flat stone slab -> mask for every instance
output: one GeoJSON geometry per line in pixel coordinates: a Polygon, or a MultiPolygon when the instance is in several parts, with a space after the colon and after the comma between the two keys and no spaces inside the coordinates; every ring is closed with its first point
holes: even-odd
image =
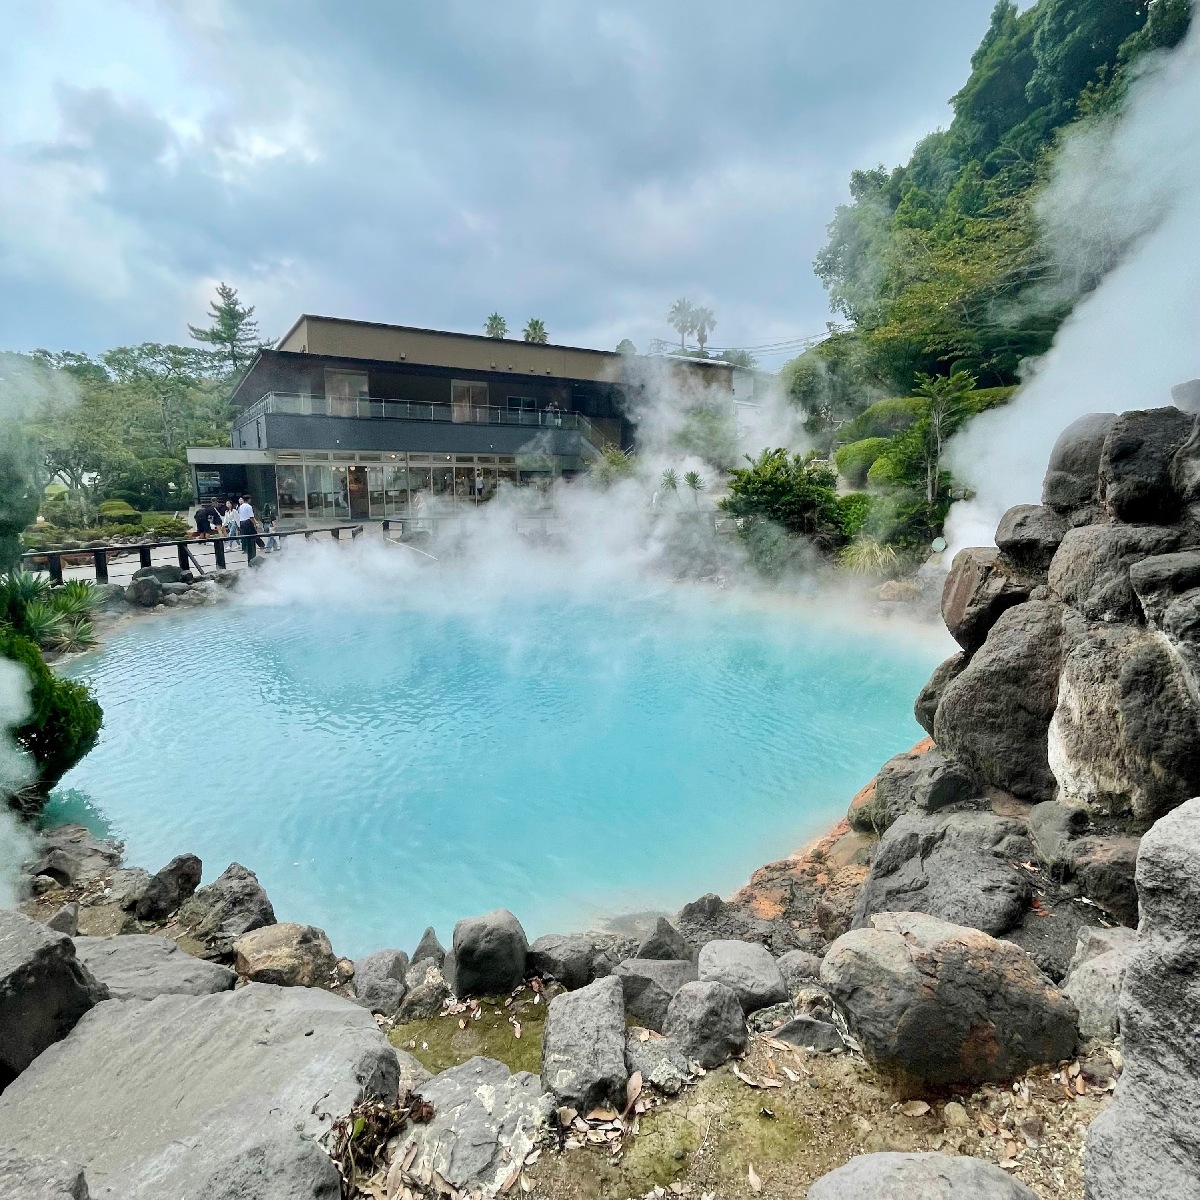
{"type": "Polygon", "coordinates": [[[906,1153],[887,1152],[857,1156],[848,1163],[814,1182],[808,1192],[807,1200],[1036,1200],[1035,1193],[993,1164],[968,1156],[952,1156],[936,1153],[906,1153]]]}
{"type": "Polygon", "coordinates": [[[89,1200],[89,1192],[83,1170],[79,1165],[60,1160],[25,1154],[16,1150],[0,1147],[0,1195],[6,1200],[89,1200]]]}
{"type": "Polygon", "coordinates": [[[237,990],[202,996],[163,995],[147,1002],[108,1001],[93,1008],[64,1040],[49,1048],[0,1095],[0,1126],[4,1140],[21,1148],[21,1152],[82,1164],[93,1196],[116,1200],[226,1200],[253,1195],[257,1200],[327,1200],[338,1195],[338,1177],[327,1156],[312,1140],[363,1096],[391,1100],[397,1092],[398,1060],[369,1013],[356,1004],[321,990],[252,984],[237,990]]]}
{"type": "Polygon", "coordinates": [[[203,995],[232,990],[238,978],[234,972],[217,964],[196,958],[179,949],[176,943],[165,937],[133,934],[105,938],[81,937],[74,938],[77,957],[97,980],[107,985],[112,998],[120,1000],[148,1000],[163,994],[203,995]]]}

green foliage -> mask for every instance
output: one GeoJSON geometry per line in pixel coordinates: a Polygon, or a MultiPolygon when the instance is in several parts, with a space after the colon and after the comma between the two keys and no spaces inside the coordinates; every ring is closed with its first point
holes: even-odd
{"type": "Polygon", "coordinates": [[[123,499],[112,499],[101,502],[97,507],[97,515],[102,522],[123,525],[139,525],[141,521],[141,515],[133,506],[123,499]]]}
{"type": "Polygon", "coordinates": [[[886,398],[871,405],[839,430],[839,440],[854,442],[877,438],[888,438],[911,427],[919,418],[924,408],[924,401],[916,395],[886,398]]]}
{"type": "Polygon", "coordinates": [[[660,488],[665,492],[677,492],[679,483],[679,478],[677,472],[672,468],[666,468],[663,472],[660,481],[660,488]]]}
{"type": "Polygon", "coordinates": [[[592,478],[602,487],[606,488],[621,480],[632,476],[636,469],[636,458],[629,452],[612,445],[606,445],[599,459],[592,465],[590,473],[592,478]]]}
{"type": "Polygon", "coordinates": [[[721,508],[732,515],[768,521],[789,533],[806,537],[823,549],[833,548],[844,540],[843,523],[836,490],[836,471],[812,452],[806,455],[790,454],[783,448],[763,450],[755,460],[746,455],[749,466],[731,471],[727,497],[721,501],[721,508]]]}
{"type": "Polygon", "coordinates": [[[626,355],[637,355],[637,349],[634,343],[628,338],[623,338],[617,345],[615,349],[615,353],[626,355]]]}
{"type": "MultiPolygon", "coordinates": [[[[174,458],[152,457],[133,461],[125,468],[115,473],[108,488],[110,497],[126,503],[131,511],[135,509],[139,511],[186,508],[191,501],[190,472],[186,463],[174,458]]],[[[109,516],[101,509],[100,516],[109,516]]]]}
{"type": "Polygon", "coordinates": [[[22,532],[37,516],[43,480],[38,479],[37,457],[27,438],[16,429],[6,428],[0,443],[0,570],[10,570],[20,561],[22,532]]]}
{"type": "Polygon", "coordinates": [[[66,618],[49,599],[32,601],[25,606],[19,628],[23,634],[43,649],[53,648],[57,645],[64,630],[66,618]]]}
{"type": "Polygon", "coordinates": [[[85,617],[100,607],[101,597],[94,584],[86,580],[69,580],[51,591],[52,602],[58,611],[68,618],[73,619],[85,617]]]}
{"type": "Polygon", "coordinates": [[[486,336],[495,339],[502,339],[506,337],[508,331],[506,319],[499,313],[494,311],[485,321],[484,330],[486,336]]]}
{"type": "Polygon", "coordinates": [[[528,343],[543,344],[548,343],[548,335],[544,322],[537,318],[530,318],[523,331],[523,340],[528,343]]]}
{"type": "Polygon", "coordinates": [[[31,715],[25,723],[14,731],[15,740],[32,756],[37,769],[36,799],[40,804],[51,787],[96,744],[104,717],[99,705],[84,685],[74,681],[57,678],[47,667],[36,644],[10,625],[0,625],[0,655],[20,663],[30,678],[31,715]]]}
{"type": "Polygon", "coordinates": [[[245,306],[240,302],[236,289],[222,282],[217,286],[217,297],[209,306],[210,325],[202,328],[189,325],[189,331],[193,339],[212,346],[233,373],[240,371],[243,366],[247,365],[262,345],[257,324],[253,317],[255,306],[245,306]]]}
{"type": "Polygon", "coordinates": [[[726,349],[718,355],[718,359],[729,363],[736,367],[751,370],[755,369],[758,361],[750,351],[743,349],[726,349]]]}
{"type": "Polygon", "coordinates": [[[835,454],[835,462],[839,473],[853,486],[862,487],[866,482],[868,472],[873,463],[889,447],[889,438],[880,436],[876,436],[849,443],[840,447],[835,454]]]}
{"type": "Polygon", "coordinates": [[[190,527],[187,521],[165,516],[156,516],[145,523],[146,531],[159,540],[169,540],[186,538],[190,531],[190,527]]]}
{"type": "Polygon", "coordinates": [[[900,563],[899,555],[894,547],[867,534],[862,534],[838,553],[838,562],[852,573],[869,576],[882,576],[894,571],[900,563]]]}
{"type": "Polygon", "coordinates": [[[842,534],[845,539],[855,539],[865,527],[872,513],[875,503],[874,498],[866,493],[850,493],[837,498],[842,534]]]}
{"type": "Polygon", "coordinates": [[[681,426],[674,438],[674,445],[683,451],[693,453],[722,470],[728,470],[738,462],[738,441],[734,411],[731,405],[721,407],[702,401],[691,406],[684,415],[681,426]]]}
{"type": "Polygon", "coordinates": [[[831,326],[829,336],[817,345],[786,364],[781,372],[781,380],[791,400],[806,413],[805,428],[828,446],[836,432],[841,437],[840,427],[880,394],[880,380],[866,361],[863,342],[851,332],[831,326]]]}
{"type": "Polygon", "coordinates": [[[694,331],[695,314],[696,308],[690,301],[682,297],[674,301],[668,309],[667,322],[680,336],[680,352],[686,348],[686,336],[694,331]]]}

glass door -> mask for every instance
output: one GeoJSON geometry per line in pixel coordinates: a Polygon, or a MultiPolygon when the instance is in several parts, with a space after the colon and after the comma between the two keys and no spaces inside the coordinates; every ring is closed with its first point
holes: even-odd
{"type": "Polygon", "coordinates": [[[350,517],[354,520],[368,519],[370,513],[368,483],[368,470],[363,467],[350,466],[348,473],[348,486],[350,517]]]}

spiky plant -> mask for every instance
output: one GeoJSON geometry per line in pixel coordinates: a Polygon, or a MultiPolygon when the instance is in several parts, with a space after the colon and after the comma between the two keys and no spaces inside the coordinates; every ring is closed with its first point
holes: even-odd
{"type": "Polygon", "coordinates": [[[691,470],[684,474],[684,482],[692,492],[695,506],[698,510],[699,504],[699,494],[706,489],[707,484],[703,477],[695,470],[691,470]]]}
{"type": "Polygon", "coordinates": [[[679,483],[679,478],[677,473],[673,468],[668,468],[663,471],[660,482],[660,486],[663,491],[677,492],[679,483]]]}
{"type": "Polygon", "coordinates": [[[0,577],[0,600],[7,606],[15,605],[23,606],[46,598],[50,589],[48,580],[42,576],[26,570],[14,570],[0,577]]]}
{"type": "Polygon", "coordinates": [[[64,618],[62,628],[55,643],[56,648],[68,652],[75,652],[88,648],[97,642],[92,622],[84,616],[77,616],[72,618],[64,618]]]}
{"type": "Polygon", "coordinates": [[[838,553],[838,559],[842,566],[855,575],[881,576],[894,569],[898,563],[899,558],[895,548],[867,535],[860,535],[857,539],[838,553]]]}
{"type": "Polygon", "coordinates": [[[100,605],[100,596],[94,585],[87,580],[71,580],[52,590],[49,597],[49,603],[66,618],[86,617],[100,605]]]}
{"type": "Polygon", "coordinates": [[[23,616],[21,632],[44,650],[58,645],[68,619],[48,601],[36,600],[25,605],[23,616]]]}

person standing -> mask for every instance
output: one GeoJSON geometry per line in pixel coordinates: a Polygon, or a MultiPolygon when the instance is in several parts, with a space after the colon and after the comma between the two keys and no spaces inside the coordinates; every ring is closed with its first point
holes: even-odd
{"type": "Polygon", "coordinates": [[[252,544],[259,548],[264,548],[264,543],[259,536],[253,508],[248,497],[243,496],[236,511],[237,520],[240,531],[243,536],[243,547],[248,557],[252,557],[251,550],[252,544]]]}
{"type": "Polygon", "coordinates": [[[226,530],[226,536],[231,539],[237,536],[238,530],[238,520],[236,508],[232,500],[226,500],[225,509],[222,522],[226,530]]]}

